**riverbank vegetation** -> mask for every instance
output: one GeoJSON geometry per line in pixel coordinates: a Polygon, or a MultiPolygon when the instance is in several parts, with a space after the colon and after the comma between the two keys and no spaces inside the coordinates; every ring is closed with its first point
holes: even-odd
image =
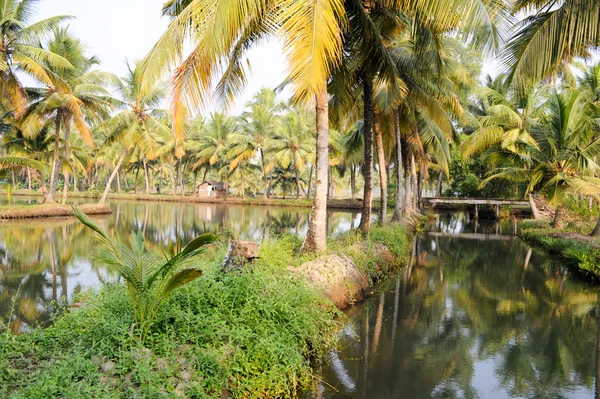
{"type": "Polygon", "coordinates": [[[213,2],[166,1],[163,12],[171,21],[165,33],[144,60],[130,62],[128,75],[120,78],[101,70],[98,61],[63,24],[70,17],[58,17],[32,24],[33,1],[2,0],[3,42],[0,61],[3,86],[0,98],[5,179],[12,186],[44,191],[46,202],[53,202],[60,186],[64,204],[71,190],[102,191],[101,204],[111,191],[200,195],[312,198],[314,213],[304,249],[317,252],[325,249],[325,202],[338,194],[354,198],[362,187],[362,217],[360,229],[365,235],[370,228],[374,186],[380,186],[380,223],[385,223],[387,203],[393,203],[395,220],[420,208],[419,198],[426,191],[451,195],[522,196],[530,192],[546,194],[558,209],[565,188],[589,195],[598,186],[594,180],[597,130],[597,66],[582,63],[578,57],[588,59],[598,40],[598,4],[591,0],[561,3],[529,2],[428,1],[366,4],[332,0],[313,10],[309,4],[283,5],[290,10],[279,14],[280,1],[231,13],[233,1],[219,7],[213,2]],[[243,88],[248,76],[244,51],[263,38],[281,37],[289,68],[286,82],[294,96],[285,102],[268,88],[258,91],[241,116],[201,112],[212,98],[227,106],[243,88]],[[481,82],[483,54],[500,54],[503,73],[481,82]],[[26,87],[20,77],[25,73],[35,80],[35,87],[26,87]],[[564,36],[562,22],[573,28],[574,41],[564,36]],[[188,39],[194,49],[189,55],[182,52],[188,39]],[[495,178],[495,186],[485,184],[495,178]]]}
{"type": "MultiPolygon", "coordinates": [[[[53,326],[16,337],[6,330],[0,334],[0,396],[14,398],[67,397],[74,398],[184,395],[190,397],[217,397],[230,394],[234,397],[260,398],[293,396],[298,389],[309,386],[312,379],[311,360],[319,358],[335,341],[335,333],[340,327],[344,317],[331,303],[289,270],[315,257],[300,254],[301,238],[288,235],[263,242],[259,251],[260,258],[240,271],[223,274],[221,263],[226,250],[226,240],[220,240],[208,251],[195,257],[190,263],[204,272],[201,277],[175,290],[162,303],[143,343],[131,329],[134,317],[129,296],[125,285],[109,284],[96,291],[83,292],[78,299],[80,306],[74,307],[55,317],[53,326]]],[[[353,258],[357,266],[368,275],[371,282],[388,275],[409,257],[410,234],[405,227],[396,224],[374,229],[368,239],[352,233],[330,242],[330,253],[344,253],[353,258]],[[375,244],[388,245],[397,262],[379,259],[373,249],[375,244]]]]}

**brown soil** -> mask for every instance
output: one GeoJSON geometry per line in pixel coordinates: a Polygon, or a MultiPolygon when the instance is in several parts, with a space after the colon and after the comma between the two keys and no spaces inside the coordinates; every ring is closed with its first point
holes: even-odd
{"type": "MultiPolygon", "coordinates": [[[[71,207],[67,205],[49,204],[42,204],[44,205],[20,206],[12,208],[11,207],[7,207],[0,210],[0,219],[15,219],[34,218],[57,217],[64,217],[73,216],[71,207]]],[[[113,213],[107,205],[89,204],[87,205],[81,205],[80,208],[86,215],[104,215],[113,213]]]]}

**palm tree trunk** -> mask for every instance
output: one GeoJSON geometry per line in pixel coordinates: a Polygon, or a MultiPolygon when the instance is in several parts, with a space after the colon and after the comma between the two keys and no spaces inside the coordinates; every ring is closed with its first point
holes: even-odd
{"type": "Polygon", "coordinates": [[[267,199],[269,195],[268,196],[269,186],[269,181],[267,177],[265,162],[264,151],[261,147],[261,159],[263,174],[264,184],[263,199],[267,199]]]}
{"type": "Polygon", "coordinates": [[[26,170],[27,174],[27,178],[28,190],[30,190],[32,189],[31,180],[31,171],[29,167],[28,166],[26,170]]]}
{"type": "Polygon", "coordinates": [[[73,179],[74,184],[74,188],[73,191],[75,192],[79,192],[78,183],[78,181],[77,174],[74,174],[73,179]]]}
{"type": "Polygon", "coordinates": [[[381,193],[380,200],[379,218],[378,225],[384,225],[387,221],[387,202],[388,198],[387,187],[387,171],[384,151],[382,133],[378,119],[376,116],[375,123],[375,127],[374,131],[375,135],[375,140],[378,157],[378,163],[380,182],[381,193]]]}
{"type": "Polygon", "coordinates": [[[121,194],[121,181],[120,172],[121,171],[117,170],[116,180],[117,186],[117,193],[121,194]]]}
{"type": "Polygon", "coordinates": [[[396,139],[396,170],[397,186],[395,207],[394,214],[391,220],[396,222],[400,221],[402,216],[402,193],[403,169],[402,146],[402,141],[400,128],[399,123],[399,112],[397,109],[394,113],[394,128],[396,139]]]}
{"type": "Polygon", "coordinates": [[[109,178],[102,196],[98,204],[104,204],[107,198],[112,182],[119,172],[119,170],[128,151],[124,150],[123,151],[119,159],[116,166],[115,167],[109,178]]]}
{"type": "Polygon", "coordinates": [[[372,207],[372,179],[373,157],[373,135],[372,128],[374,111],[373,108],[373,93],[372,82],[367,78],[363,77],[363,81],[364,123],[364,161],[363,166],[364,186],[364,190],[362,214],[361,220],[359,228],[363,235],[367,235],[370,230],[370,226],[372,207]]]}
{"type": "Polygon", "coordinates": [[[172,195],[176,195],[176,189],[177,191],[176,184],[176,179],[174,167],[173,163],[169,163],[169,170],[171,177],[171,185],[172,195]]]}
{"type": "Polygon", "coordinates": [[[530,193],[528,197],[533,217],[534,220],[539,220],[541,219],[541,215],[531,194],[530,193]]]}
{"type": "Polygon", "coordinates": [[[355,199],[356,195],[356,171],[354,163],[353,165],[352,163],[351,168],[350,182],[351,188],[351,198],[354,199],[355,199]]]}
{"type": "Polygon", "coordinates": [[[418,186],[418,182],[417,175],[415,157],[413,153],[411,156],[411,166],[412,182],[411,186],[412,196],[412,200],[411,209],[413,212],[417,210],[417,203],[418,197],[417,199],[418,193],[417,194],[418,186]]]}
{"type": "Polygon", "coordinates": [[[326,250],[326,243],[327,187],[328,161],[329,132],[328,109],[328,95],[326,86],[326,82],[322,82],[322,88],[316,95],[316,129],[317,133],[316,154],[316,186],[315,195],[308,232],[302,246],[302,252],[309,253],[322,252],[326,250]]]}
{"type": "Polygon", "coordinates": [[[139,174],[139,166],[136,170],[134,181],[134,194],[137,194],[137,186],[139,174]]]}
{"type": "Polygon", "coordinates": [[[556,209],[553,222],[552,224],[552,228],[557,229],[562,229],[564,226],[564,220],[566,215],[566,211],[564,207],[560,204],[556,209]]]}
{"type": "Polygon", "coordinates": [[[143,163],[145,179],[145,190],[146,194],[150,194],[150,182],[148,168],[147,162],[145,156],[143,159],[143,163]]]}
{"type": "Polygon", "coordinates": [[[313,171],[313,165],[310,166],[310,167],[308,184],[306,198],[310,198],[311,194],[312,183],[313,171]]]}
{"type": "Polygon", "coordinates": [[[54,203],[57,185],[60,168],[60,159],[59,155],[60,147],[60,133],[61,121],[62,115],[60,111],[57,112],[55,123],[55,146],[54,151],[52,172],[50,182],[50,186],[47,194],[45,199],[45,203],[54,203]]]}
{"type": "MultiPolygon", "coordinates": [[[[64,158],[66,162],[70,162],[70,114],[65,112],[64,131],[64,158]]],[[[62,204],[65,205],[67,200],[68,192],[69,178],[69,174],[67,170],[65,170],[64,175],[64,187],[63,191],[62,204]]]]}
{"type": "Polygon", "coordinates": [[[184,198],[185,196],[185,183],[184,174],[183,161],[181,158],[179,161],[179,180],[181,192],[180,191],[181,198],[184,198]]]}
{"type": "Polygon", "coordinates": [[[436,194],[437,197],[441,197],[442,193],[443,174],[443,173],[444,172],[440,171],[438,176],[438,180],[436,194]]]}
{"type": "Polygon", "coordinates": [[[405,166],[407,166],[405,174],[405,187],[404,210],[404,214],[409,216],[412,212],[411,187],[412,187],[410,170],[409,171],[408,165],[405,166]]]}
{"type": "Polygon", "coordinates": [[[299,175],[299,171],[296,169],[295,173],[295,177],[296,181],[297,189],[296,199],[299,199],[300,197],[300,191],[301,191],[299,175]]]}

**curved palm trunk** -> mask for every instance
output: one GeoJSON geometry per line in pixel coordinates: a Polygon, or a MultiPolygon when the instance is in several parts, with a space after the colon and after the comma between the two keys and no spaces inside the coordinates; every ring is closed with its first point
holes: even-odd
{"type": "Polygon", "coordinates": [[[112,182],[119,172],[119,170],[128,151],[124,150],[123,151],[116,165],[107,182],[105,189],[101,198],[99,202],[97,203],[101,204],[104,204],[107,198],[112,182]]]}
{"type": "Polygon", "coordinates": [[[443,172],[441,171],[440,170],[438,177],[438,179],[436,191],[436,195],[437,197],[441,197],[442,193],[443,175],[443,172]]]}
{"type": "Polygon", "coordinates": [[[401,134],[399,124],[399,112],[396,110],[394,113],[394,128],[396,139],[397,146],[396,147],[396,170],[397,186],[395,206],[394,214],[391,220],[396,222],[400,221],[402,216],[402,200],[403,202],[402,193],[403,169],[402,147],[401,134]]]}
{"type": "Polygon", "coordinates": [[[311,253],[326,251],[326,234],[327,197],[328,163],[328,147],[329,143],[328,130],[329,125],[328,116],[328,94],[325,82],[323,82],[323,87],[316,95],[316,125],[317,130],[316,157],[316,183],[315,196],[307,235],[302,246],[302,253],[311,253]]]}
{"type": "Polygon", "coordinates": [[[530,193],[528,198],[532,212],[533,218],[535,220],[539,220],[541,219],[541,215],[534,200],[532,195],[530,193]]]}
{"type": "Polygon", "coordinates": [[[29,167],[28,166],[26,170],[27,174],[27,178],[28,190],[30,190],[32,189],[31,184],[31,171],[29,167]]]}
{"type": "Polygon", "coordinates": [[[373,93],[372,82],[365,77],[363,81],[364,123],[364,161],[363,166],[364,186],[364,190],[362,214],[359,230],[365,235],[369,233],[372,208],[372,179],[373,157],[373,134],[372,130],[373,116],[373,93]]]}
{"type": "Polygon", "coordinates": [[[59,155],[60,147],[60,134],[61,122],[62,114],[58,111],[55,122],[55,146],[54,151],[52,172],[50,182],[50,186],[47,194],[45,199],[45,203],[54,203],[58,180],[60,167],[60,159],[59,155]]]}
{"type": "Polygon", "coordinates": [[[386,224],[387,220],[387,199],[388,194],[387,189],[387,171],[386,167],[384,150],[383,145],[383,141],[382,134],[379,123],[376,118],[374,131],[375,133],[375,140],[378,157],[378,163],[380,182],[381,191],[379,215],[379,219],[378,224],[381,225],[386,224]]]}
{"type": "Polygon", "coordinates": [[[313,169],[313,165],[310,166],[308,185],[306,194],[306,198],[310,198],[311,194],[312,185],[313,169]]]}
{"type": "Polygon", "coordinates": [[[416,166],[415,157],[413,153],[411,156],[411,172],[412,176],[411,181],[412,200],[411,207],[411,211],[414,212],[417,210],[418,192],[418,182],[416,166]]]}

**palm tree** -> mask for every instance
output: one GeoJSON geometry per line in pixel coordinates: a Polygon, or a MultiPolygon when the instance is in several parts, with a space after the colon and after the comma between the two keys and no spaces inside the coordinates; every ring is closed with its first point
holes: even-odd
{"type": "Polygon", "coordinates": [[[200,132],[201,135],[197,141],[189,145],[191,151],[196,152],[195,158],[198,160],[193,166],[194,170],[204,165],[205,169],[205,177],[210,168],[215,167],[219,170],[226,164],[227,155],[230,148],[230,137],[235,134],[236,128],[235,119],[223,113],[215,112],[202,124],[200,132]]]}
{"type": "Polygon", "coordinates": [[[267,199],[269,195],[269,191],[270,187],[267,175],[267,165],[266,152],[272,144],[272,140],[276,135],[279,119],[279,112],[283,110],[284,106],[283,102],[277,100],[275,91],[263,87],[254,97],[253,101],[248,103],[245,111],[240,119],[240,124],[241,132],[233,135],[230,137],[231,150],[227,156],[232,159],[231,164],[232,169],[236,168],[240,162],[247,161],[256,158],[260,153],[260,160],[263,173],[264,185],[263,198],[267,199]]]}
{"type": "Polygon", "coordinates": [[[565,210],[562,204],[568,187],[573,187],[578,191],[587,193],[595,188],[591,181],[585,184],[599,169],[596,159],[600,152],[600,138],[596,132],[597,126],[595,120],[598,116],[590,100],[587,92],[567,88],[560,92],[552,86],[546,86],[538,94],[542,100],[542,106],[537,108],[532,116],[537,122],[530,132],[530,139],[517,145],[502,146],[499,142],[486,151],[487,160],[498,166],[491,176],[482,182],[482,186],[495,178],[503,178],[528,183],[526,194],[536,191],[544,193],[552,204],[557,206],[552,227],[558,228],[562,227],[565,210]]]}
{"type": "Polygon", "coordinates": [[[520,29],[512,36],[502,57],[502,61],[510,75],[509,77],[528,78],[534,81],[557,74],[562,63],[571,61],[577,57],[588,56],[592,48],[600,43],[600,3],[596,0],[522,0],[514,2],[512,10],[513,15],[525,15],[520,24],[520,29]]]}
{"type": "MultiPolygon", "coordinates": [[[[115,103],[105,85],[116,82],[117,78],[110,74],[89,69],[98,62],[93,58],[88,58],[83,54],[84,49],[80,41],[72,37],[67,30],[56,28],[52,39],[49,44],[49,48],[55,51],[69,61],[74,68],[67,69],[48,67],[50,81],[46,88],[34,89],[29,90],[36,97],[28,109],[22,124],[22,130],[26,136],[31,137],[37,135],[46,122],[52,120],[54,124],[54,156],[49,190],[44,201],[48,203],[54,202],[61,165],[60,152],[60,132],[64,131],[64,158],[68,163],[69,157],[69,145],[72,125],[76,128],[78,133],[89,146],[94,145],[88,121],[93,121],[98,123],[108,116],[110,110],[115,103]]],[[[65,192],[68,184],[68,178],[65,182],[65,192]]]]}
{"type": "Polygon", "coordinates": [[[152,160],[159,155],[159,141],[173,137],[173,131],[159,120],[160,114],[157,108],[161,103],[165,95],[164,89],[160,84],[144,94],[139,89],[139,75],[140,71],[137,63],[133,70],[128,64],[129,73],[123,80],[120,90],[122,96],[128,108],[120,112],[110,119],[106,126],[108,134],[107,145],[118,141],[122,146],[122,150],[117,162],[109,178],[99,204],[105,202],[113,180],[119,171],[126,156],[134,149],[138,149],[138,156],[143,162],[146,180],[146,193],[150,194],[150,186],[148,174],[148,160],[152,160]]]}
{"type": "Polygon", "coordinates": [[[328,134],[327,80],[333,67],[339,62],[342,48],[342,28],[344,17],[344,5],[342,0],[329,0],[318,2],[272,0],[265,2],[248,2],[241,7],[235,0],[217,3],[206,0],[190,2],[176,0],[168,3],[165,11],[174,17],[167,30],[146,58],[144,65],[143,88],[149,87],[172,68],[176,68],[172,78],[172,113],[178,114],[178,105],[183,99],[191,110],[205,104],[214,86],[215,76],[224,72],[216,85],[216,90],[220,98],[229,103],[246,82],[246,73],[244,60],[245,52],[252,44],[265,37],[275,35],[283,40],[284,51],[289,62],[288,80],[293,85],[295,97],[300,101],[309,101],[315,99],[317,115],[317,187],[310,227],[302,250],[309,252],[320,252],[326,248],[326,197],[328,134]],[[192,42],[192,50],[186,58],[184,54],[184,44],[189,38],[192,42]]]}
{"type": "Polygon", "coordinates": [[[17,117],[23,114],[27,106],[27,94],[19,80],[17,72],[24,72],[43,84],[52,85],[53,81],[48,67],[59,69],[69,69],[73,67],[69,61],[49,50],[44,49],[39,46],[42,37],[71,17],[65,16],[57,16],[42,20],[32,24],[28,24],[35,9],[36,0],[0,0],[0,102],[5,103],[17,117]]]}
{"type": "Polygon", "coordinates": [[[280,123],[278,133],[272,145],[273,153],[273,161],[271,165],[277,164],[284,169],[288,169],[291,165],[295,173],[296,187],[296,198],[300,197],[301,188],[300,183],[300,174],[304,169],[309,158],[314,150],[314,126],[307,112],[303,110],[288,110],[280,119],[280,123]]]}

